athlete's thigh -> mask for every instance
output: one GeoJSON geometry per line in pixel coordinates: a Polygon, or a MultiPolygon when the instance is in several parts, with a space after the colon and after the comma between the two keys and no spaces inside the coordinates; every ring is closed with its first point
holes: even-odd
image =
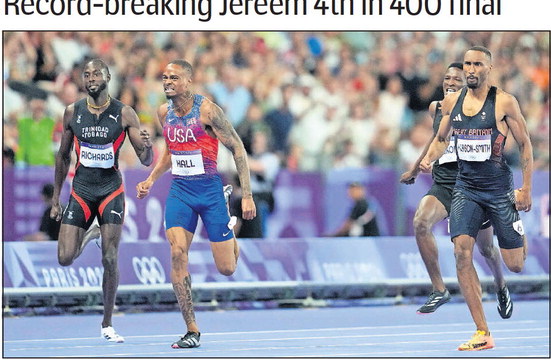
{"type": "Polygon", "coordinates": [[[513,249],[522,248],[524,245],[523,237],[524,231],[523,225],[518,212],[515,207],[514,195],[512,191],[510,193],[492,197],[486,204],[486,211],[495,230],[498,240],[500,248],[505,249],[513,249]]]}
{"type": "Polygon", "coordinates": [[[448,214],[445,207],[439,199],[433,195],[425,195],[421,200],[416,211],[415,216],[415,220],[421,220],[428,221],[432,225],[446,218],[448,214]]]}
{"type": "Polygon", "coordinates": [[[445,217],[449,215],[451,211],[451,205],[453,193],[453,189],[454,189],[453,185],[445,184],[433,183],[433,184],[425,196],[431,196],[435,198],[444,208],[445,212],[445,217]]]}
{"type": "Polygon", "coordinates": [[[450,218],[450,234],[452,239],[457,236],[462,235],[468,235],[472,238],[475,239],[482,224],[485,219],[485,215],[484,210],[471,193],[467,192],[460,188],[456,187],[453,193],[452,204],[450,218]]]}
{"type": "Polygon", "coordinates": [[[100,226],[104,224],[109,224],[122,225],[124,221],[125,201],[125,197],[123,185],[121,184],[119,188],[113,192],[107,195],[99,201],[98,208],[98,221],[100,226]]]}
{"type": "Polygon", "coordinates": [[[232,237],[228,240],[215,242],[211,241],[210,243],[213,256],[215,262],[218,268],[232,267],[235,266],[236,258],[235,251],[234,253],[236,239],[232,237]]]}
{"type": "Polygon", "coordinates": [[[97,213],[97,204],[90,200],[80,196],[73,191],[70,197],[69,202],[63,213],[62,222],[62,227],[64,223],[65,224],[71,225],[82,228],[85,230],[89,228],[95,217],[97,213]]]}
{"type": "Polygon", "coordinates": [[[213,183],[201,196],[201,204],[199,213],[207,231],[210,242],[222,242],[234,238],[233,226],[230,222],[230,218],[224,197],[221,182],[219,183],[213,183]]]}
{"type": "Polygon", "coordinates": [[[80,250],[80,249],[85,231],[85,229],[81,227],[65,223],[62,223],[60,227],[59,237],[57,242],[58,248],[58,256],[65,258],[73,258],[80,250]]]}
{"type": "Polygon", "coordinates": [[[188,204],[181,197],[171,193],[170,192],[165,204],[165,229],[169,230],[174,227],[179,227],[184,229],[190,233],[194,233],[196,229],[198,220],[198,213],[188,204]]]}

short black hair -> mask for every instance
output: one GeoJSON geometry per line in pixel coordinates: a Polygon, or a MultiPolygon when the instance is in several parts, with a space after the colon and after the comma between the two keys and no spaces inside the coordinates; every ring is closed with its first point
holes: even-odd
{"type": "Polygon", "coordinates": [[[104,61],[98,58],[97,58],[89,60],[85,64],[85,66],[90,63],[95,66],[100,68],[101,69],[105,69],[107,74],[110,75],[109,67],[107,65],[104,61]]]}
{"type": "Polygon", "coordinates": [[[173,64],[177,65],[181,67],[185,70],[189,72],[190,76],[193,76],[193,68],[191,64],[185,60],[181,59],[177,59],[172,61],[168,64],[173,64]]]}
{"type": "Polygon", "coordinates": [[[449,63],[448,69],[452,68],[456,68],[462,70],[463,70],[463,64],[460,62],[454,62],[450,64],[449,63]]]}
{"type": "Polygon", "coordinates": [[[469,50],[482,52],[487,55],[490,60],[492,60],[492,55],[491,51],[487,48],[483,46],[474,46],[469,49],[469,50]]]}

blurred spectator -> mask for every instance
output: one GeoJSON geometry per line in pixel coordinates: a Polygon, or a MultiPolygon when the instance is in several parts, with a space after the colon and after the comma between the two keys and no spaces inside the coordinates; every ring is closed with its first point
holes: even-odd
{"type": "Polygon", "coordinates": [[[380,236],[380,234],[376,218],[376,214],[369,208],[369,204],[367,200],[366,193],[364,185],[358,182],[353,182],[348,185],[348,195],[353,201],[353,206],[348,217],[336,232],[333,233],[329,236],[338,237],[343,237],[348,236],[352,237],[363,236],[380,236]]]}
{"type": "Polygon", "coordinates": [[[235,128],[237,127],[245,118],[248,107],[252,101],[251,91],[242,85],[240,77],[241,73],[237,68],[231,65],[225,65],[222,70],[221,79],[211,84],[207,87],[214,97],[214,101],[218,103],[224,110],[227,114],[229,120],[235,128]]]}
{"type": "Polygon", "coordinates": [[[263,113],[260,107],[257,103],[252,103],[249,107],[247,111],[247,115],[242,123],[237,126],[236,131],[240,137],[248,154],[253,154],[252,148],[253,138],[256,132],[262,132],[266,134],[267,138],[271,138],[271,130],[268,126],[263,120],[263,113]]]}
{"type": "Polygon", "coordinates": [[[29,241],[42,241],[51,240],[56,241],[58,238],[61,222],[50,218],[50,213],[52,206],[52,201],[54,188],[52,183],[47,183],[42,187],[41,195],[46,207],[42,216],[38,232],[27,235],[22,240],[29,241]]]}
{"type": "MultiPolygon", "coordinates": [[[[16,151],[18,147],[17,120],[25,105],[25,94],[8,86],[16,82],[33,85],[48,92],[47,111],[57,121],[60,117],[68,98],[80,97],[80,69],[76,67],[87,57],[100,57],[112,65],[110,87],[113,93],[133,104],[142,122],[152,123],[158,136],[162,131],[155,120],[155,108],[165,100],[157,80],[167,62],[176,58],[188,58],[195,66],[195,91],[212,98],[224,108],[230,121],[236,126],[244,121],[250,104],[255,103],[260,107],[265,122],[271,128],[276,153],[288,162],[284,166],[301,171],[316,171],[330,169],[334,159],[356,153],[369,158],[363,165],[398,166],[399,141],[409,138],[419,114],[426,111],[427,105],[441,90],[437,74],[441,74],[442,66],[462,58],[465,49],[473,45],[484,45],[492,51],[496,65],[490,75],[492,83],[516,96],[525,115],[531,138],[538,137],[534,149],[548,149],[549,142],[549,32],[539,32],[218,32],[44,32],[7,32],[3,33],[4,73],[4,144],[16,151]],[[357,136],[366,131],[373,139],[359,150],[361,140],[340,134],[338,138],[329,138],[330,131],[322,129],[328,117],[343,119],[346,126],[355,122],[346,116],[357,103],[365,108],[362,118],[373,119],[375,126],[370,130],[356,130],[355,125],[342,127],[357,136]],[[326,112],[330,108],[337,108],[334,116],[326,112]]],[[[535,154],[535,169],[549,169],[548,150],[535,154]]],[[[511,149],[508,153],[514,163],[516,149],[511,149]]]]}
{"type": "MultiPolygon", "coordinates": [[[[280,159],[269,149],[269,140],[265,132],[261,131],[257,131],[253,133],[251,146],[252,152],[249,158],[249,164],[251,176],[251,188],[257,209],[257,216],[252,220],[241,220],[237,236],[239,238],[263,238],[267,231],[267,221],[269,216],[273,211],[275,206],[273,192],[273,187],[280,168],[280,159]]],[[[231,214],[236,216],[241,219],[240,206],[236,206],[231,214]]]]}
{"type": "Polygon", "coordinates": [[[46,104],[45,99],[39,98],[34,98],[29,101],[30,116],[24,116],[18,120],[19,144],[16,154],[16,163],[31,165],[46,165],[53,166],[55,161],[54,157],[53,142],[52,142],[55,123],[54,119],[46,114],[46,104]]]}
{"type": "Polygon", "coordinates": [[[264,120],[271,130],[274,147],[274,151],[283,159],[285,154],[288,154],[289,150],[288,137],[295,119],[289,108],[289,102],[294,90],[292,84],[287,84],[282,86],[281,90],[282,94],[282,101],[280,106],[272,110],[267,113],[264,120]]]}

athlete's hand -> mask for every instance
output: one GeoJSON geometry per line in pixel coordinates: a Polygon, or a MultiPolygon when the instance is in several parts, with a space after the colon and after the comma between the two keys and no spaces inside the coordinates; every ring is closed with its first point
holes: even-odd
{"type": "Polygon", "coordinates": [[[242,210],[242,218],[246,220],[251,220],[256,217],[256,207],[252,196],[248,196],[250,197],[246,197],[242,198],[241,202],[242,210]]]}
{"type": "Polygon", "coordinates": [[[414,183],[419,171],[417,170],[410,170],[403,173],[400,178],[400,183],[409,184],[407,185],[412,184],[414,183]]]}
{"type": "Polygon", "coordinates": [[[530,211],[531,207],[531,195],[530,191],[523,190],[521,187],[520,189],[518,189],[514,190],[515,198],[515,205],[517,210],[519,211],[523,211],[527,212],[530,211]]]}
{"type": "Polygon", "coordinates": [[[50,213],[50,218],[56,221],[60,221],[62,218],[62,209],[60,203],[52,205],[52,207],[50,213]]]}
{"type": "Polygon", "coordinates": [[[432,164],[431,163],[427,157],[424,157],[422,161],[420,162],[419,167],[420,170],[425,173],[431,172],[432,168],[432,164]]]}
{"type": "Polygon", "coordinates": [[[146,147],[151,147],[152,145],[151,141],[149,140],[150,138],[150,136],[147,130],[143,129],[141,129],[140,132],[140,137],[142,138],[143,142],[146,147]]]}
{"type": "Polygon", "coordinates": [[[138,199],[142,199],[146,197],[149,193],[149,191],[151,187],[153,184],[153,182],[149,180],[145,180],[137,184],[136,188],[137,192],[137,197],[138,199]]]}

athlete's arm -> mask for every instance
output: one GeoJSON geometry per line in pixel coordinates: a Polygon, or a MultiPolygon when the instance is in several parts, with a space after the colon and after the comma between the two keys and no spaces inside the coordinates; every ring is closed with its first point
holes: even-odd
{"type": "Polygon", "coordinates": [[[123,106],[122,113],[123,125],[125,127],[131,143],[140,161],[143,165],[148,166],[152,163],[153,155],[152,145],[149,139],[149,133],[145,130],[140,130],[140,124],[138,116],[132,107],[128,106],[123,106]]]}
{"type": "Polygon", "coordinates": [[[237,133],[220,107],[209,100],[205,100],[201,107],[201,112],[207,115],[202,120],[204,125],[210,126],[216,136],[223,145],[230,150],[233,155],[242,191],[242,218],[248,220],[253,219],[256,215],[256,208],[253,200],[250,182],[250,172],[247,155],[243,144],[237,133]]]}
{"type": "Polygon", "coordinates": [[[432,162],[440,158],[444,153],[447,147],[449,139],[449,135],[452,128],[450,118],[451,111],[458,98],[458,93],[454,93],[445,97],[442,101],[442,117],[437,134],[432,141],[426,154],[419,166],[421,170],[426,172],[430,171],[432,162]]]}
{"type": "Polygon", "coordinates": [[[69,125],[74,113],[74,105],[72,104],[65,108],[63,119],[63,131],[61,139],[60,146],[55,158],[54,193],[53,191],[52,208],[50,212],[50,218],[60,221],[62,217],[62,210],[59,201],[60,194],[63,183],[66,178],[70,165],[71,158],[70,153],[73,146],[74,136],[73,132],[69,125]]]}
{"type": "MultiPolygon", "coordinates": [[[[431,139],[428,141],[420,155],[416,161],[413,165],[411,169],[403,173],[400,178],[400,182],[406,184],[413,184],[420,170],[419,166],[421,162],[427,153],[432,142],[436,136],[434,132],[431,139]]],[[[435,115],[436,111],[436,107],[438,103],[437,101],[433,101],[429,107],[429,113],[434,122],[435,115]]]]}
{"type": "Polygon", "coordinates": [[[520,211],[529,211],[531,208],[531,190],[533,166],[533,149],[527,128],[525,119],[521,112],[519,104],[515,97],[509,94],[503,93],[503,107],[505,115],[504,119],[507,123],[509,128],[519,147],[520,155],[520,160],[523,179],[522,187],[516,193],[516,208],[520,211]]]}
{"type": "MultiPolygon", "coordinates": [[[[171,168],[171,159],[169,150],[167,145],[165,143],[165,149],[157,163],[147,179],[137,184],[136,188],[137,190],[137,198],[141,199],[145,197],[149,194],[149,190],[158,179],[162,175],[169,169],[171,168]]],[[[165,104],[159,108],[157,115],[162,128],[166,117],[167,109],[167,105],[165,104]]]]}

